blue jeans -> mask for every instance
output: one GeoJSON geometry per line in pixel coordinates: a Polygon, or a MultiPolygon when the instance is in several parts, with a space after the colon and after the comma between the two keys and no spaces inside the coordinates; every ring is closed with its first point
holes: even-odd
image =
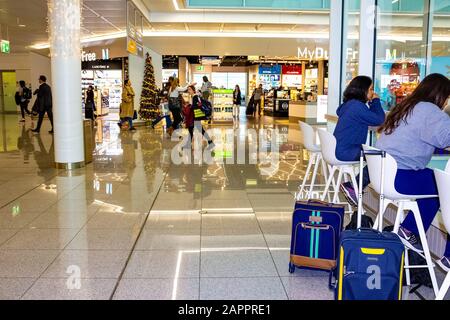
{"type": "Polygon", "coordinates": [[[125,123],[123,122],[128,122],[129,128],[130,130],[133,126],[133,121],[132,117],[124,117],[126,118],[121,118],[120,123],[121,124],[125,123]]]}
{"type": "Polygon", "coordinates": [[[166,127],[168,128],[172,126],[172,123],[170,115],[166,115],[164,116],[160,116],[152,122],[152,125],[155,126],[161,121],[165,118],[166,120],[166,127]]]}
{"type": "MultiPolygon", "coordinates": [[[[402,194],[413,195],[429,195],[438,194],[436,182],[433,170],[427,168],[425,169],[416,171],[412,170],[403,170],[399,169],[395,181],[395,187],[398,192],[402,194]]],[[[418,205],[425,231],[427,231],[431,225],[440,207],[439,197],[436,198],[422,199],[417,200],[418,205]]],[[[413,214],[410,212],[401,226],[417,235],[418,235],[418,231],[413,214]]],[[[447,234],[447,242],[444,256],[450,257],[450,238],[447,234]]]]}

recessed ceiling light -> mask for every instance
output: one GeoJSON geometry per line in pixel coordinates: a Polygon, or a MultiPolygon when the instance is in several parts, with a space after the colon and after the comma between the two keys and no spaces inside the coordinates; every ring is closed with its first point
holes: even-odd
{"type": "Polygon", "coordinates": [[[25,28],[26,26],[27,25],[21,24],[19,24],[18,27],[25,28]]]}

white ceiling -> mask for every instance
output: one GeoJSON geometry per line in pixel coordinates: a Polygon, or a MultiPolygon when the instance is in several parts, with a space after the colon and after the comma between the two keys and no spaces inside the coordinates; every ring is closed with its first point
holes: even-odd
{"type": "MultiPolygon", "coordinates": [[[[182,0],[177,0],[181,10],[175,10],[172,0],[134,0],[147,16],[151,24],[146,30],[148,35],[145,39],[146,45],[162,54],[177,55],[294,55],[299,45],[311,48],[318,46],[328,48],[327,39],[329,31],[329,13],[293,12],[283,12],[184,10],[182,0]],[[196,32],[200,35],[194,37],[188,35],[196,32]],[[277,37],[288,37],[292,39],[277,39],[277,37]],[[213,31],[217,35],[207,35],[213,31]],[[245,31],[247,36],[241,37],[245,31]]],[[[47,24],[46,20],[47,10],[46,0],[0,0],[0,21],[2,38],[10,38],[13,53],[30,51],[29,45],[47,42],[47,24]],[[24,29],[17,24],[26,24],[24,29]]],[[[126,30],[126,0],[84,0],[83,19],[82,23],[84,37],[115,33],[126,30]]],[[[382,17],[381,25],[390,27],[379,28],[379,33],[395,37],[403,35],[421,35],[423,21],[423,17],[398,16],[400,17],[382,17]]],[[[434,32],[450,38],[450,20],[446,17],[436,17],[434,23],[435,27],[434,32]]],[[[350,17],[349,31],[353,33],[358,31],[358,16],[354,15],[350,17]]],[[[440,45],[440,52],[446,53],[450,50],[447,42],[440,45]]]]}
{"type": "MultiPolygon", "coordinates": [[[[34,44],[47,42],[48,38],[47,29],[47,0],[0,0],[0,20],[1,32],[0,36],[4,39],[9,38],[11,45],[12,52],[25,52],[31,50],[27,47],[34,44]],[[23,24],[27,27],[19,27],[18,24],[23,24]]],[[[101,35],[125,30],[126,24],[126,0],[84,0],[83,3],[82,19],[83,35],[86,36],[101,35]]]]}

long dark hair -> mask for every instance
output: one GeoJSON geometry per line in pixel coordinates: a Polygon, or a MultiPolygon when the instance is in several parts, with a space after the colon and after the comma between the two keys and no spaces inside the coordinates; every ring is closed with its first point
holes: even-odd
{"type": "Polygon", "coordinates": [[[415,90],[401,103],[390,111],[383,126],[379,127],[379,133],[384,133],[388,135],[392,134],[402,121],[406,122],[408,117],[419,102],[427,102],[432,103],[441,109],[445,108],[445,103],[450,95],[450,80],[446,77],[440,74],[430,74],[429,76],[425,77],[415,90]]]}
{"type": "Polygon", "coordinates": [[[236,84],[234,92],[235,91],[239,91],[237,92],[241,93],[240,87],[241,86],[237,85],[236,84]]]}
{"type": "Polygon", "coordinates": [[[343,97],[343,102],[345,103],[351,100],[357,100],[363,102],[361,103],[366,103],[368,100],[367,95],[368,97],[368,92],[373,82],[371,78],[366,76],[357,76],[351,81],[344,92],[343,97]]]}

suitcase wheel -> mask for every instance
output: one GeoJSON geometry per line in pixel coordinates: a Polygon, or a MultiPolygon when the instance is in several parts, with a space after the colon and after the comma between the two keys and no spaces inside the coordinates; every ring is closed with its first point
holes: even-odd
{"type": "Polygon", "coordinates": [[[294,265],[291,263],[289,263],[289,273],[294,273],[295,271],[295,265],[294,265]]]}

